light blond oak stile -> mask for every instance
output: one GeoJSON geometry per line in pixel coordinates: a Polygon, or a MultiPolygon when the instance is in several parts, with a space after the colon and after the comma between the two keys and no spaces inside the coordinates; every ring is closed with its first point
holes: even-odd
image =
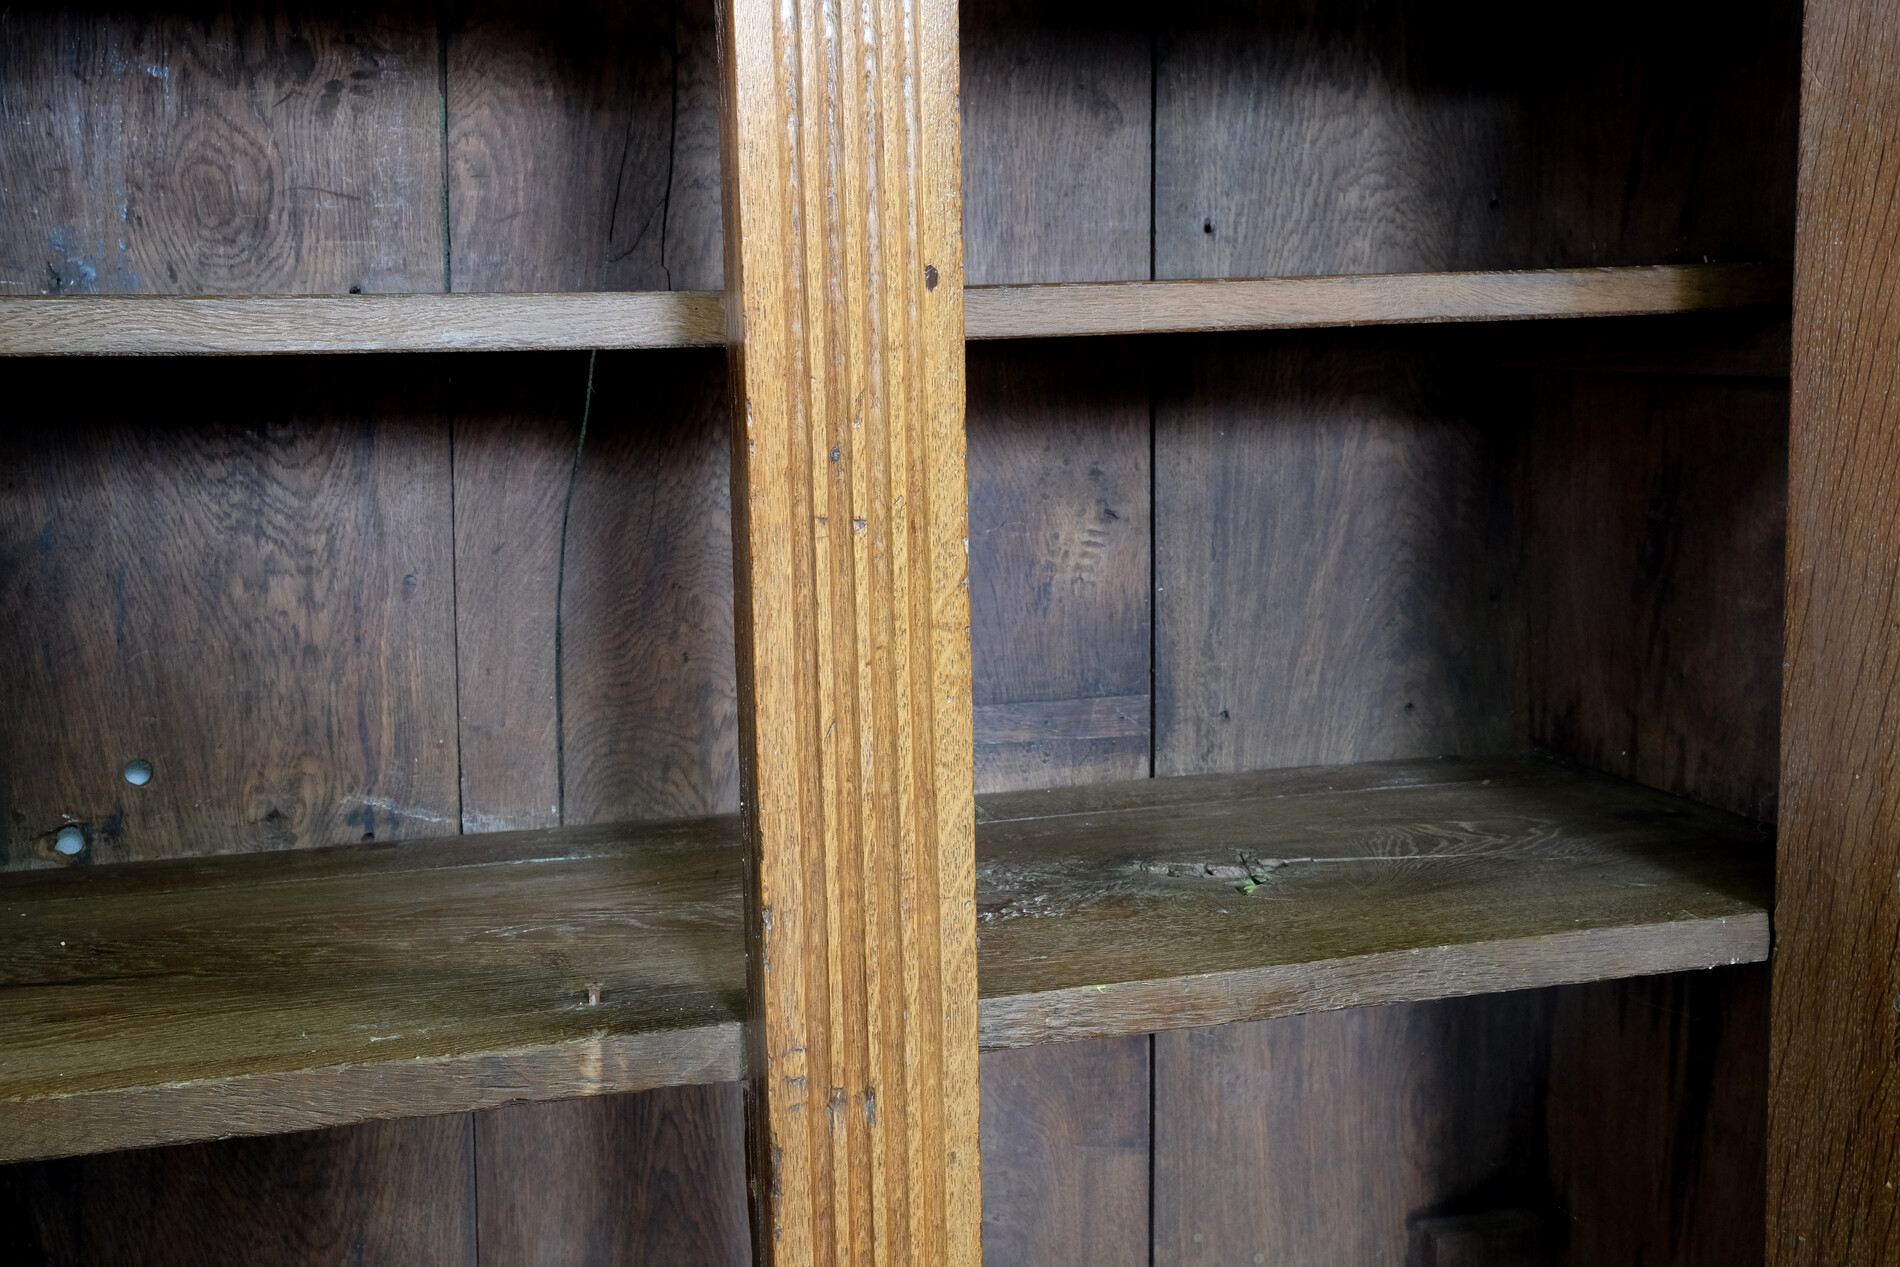
{"type": "Polygon", "coordinates": [[[968,614],[955,0],[839,6],[823,0],[727,0],[721,10],[728,329],[734,399],[734,498],[743,801],[748,836],[749,1122],[755,1251],[762,1263],[977,1264],[980,1252],[971,690],[968,614]]]}

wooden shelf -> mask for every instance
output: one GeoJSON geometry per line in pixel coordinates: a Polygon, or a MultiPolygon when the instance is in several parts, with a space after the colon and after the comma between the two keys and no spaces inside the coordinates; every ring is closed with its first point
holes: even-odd
{"type": "MultiPolygon", "coordinates": [[[[431,294],[281,297],[91,296],[0,299],[0,355],[157,355],[595,349],[709,346],[724,343],[722,296],[711,292],[603,292],[566,294],[431,294]]],[[[1792,282],[1786,269],[1744,264],[1452,273],[976,287],[966,289],[966,338],[993,339],[1660,314],[1787,303],[1792,282]]]]}
{"type": "MultiPolygon", "coordinates": [[[[738,1078],[745,996],[737,820],[722,818],[17,873],[0,881],[9,952],[0,968],[0,1161],[738,1078]]],[[[983,1045],[1002,1047],[1762,960],[1768,954],[1771,847],[1753,823],[1535,757],[1407,762],[1156,781],[979,797],[978,918],[983,1045]]]]}

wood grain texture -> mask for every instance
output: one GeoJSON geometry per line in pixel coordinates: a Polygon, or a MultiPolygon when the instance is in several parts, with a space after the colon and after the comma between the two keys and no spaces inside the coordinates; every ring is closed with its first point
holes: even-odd
{"type": "Polygon", "coordinates": [[[1790,278],[1783,268],[1743,264],[1640,267],[1510,272],[1425,273],[1071,285],[974,287],[966,293],[966,334],[973,339],[1317,327],[1635,315],[1788,303],[1790,278]]]}
{"type": "Polygon", "coordinates": [[[747,836],[753,1242],[762,1263],[927,1261],[973,1267],[981,1253],[967,518],[955,7],[941,0],[860,9],[736,0],[722,8],[726,274],[733,387],[733,454],[742,773],[747,836]]]}
{"type": "Polygon", "coordinates": [[[1782,719],[1781,803],[1768,1164],[1768,1255],[1775,1264],[1885,1260],[1900,1250],[1900,1197],[1892,1186],[1900,1121],[1891,1090],[1900,1031],[1899,894],[1894,881],[1893,843],[1900,818],[1900,778],[1896,778],[1895,648],[1900,642],[1900,571],[1893,546],[1900,509],[1888,495],[1895,467],[1896,280],[1888,262],[1900,248],[1900,227],[1888,214],[1897,175],[1880,158],[1900,141],[1900,36],[1881,7],[1852,0],[1822,0],[1809,6],[1804,56],[1800,223],[1797,250],[1789,505],[1788,598],[1782,719]]]}
{"type": "Polygon", "coordinates": [[[1501,7],[1428,0],[1360,0],[1346,5],[1236,2],[1168,13],[1158,26],[1155,92],[1156,278],[1201,278],[1785,259],[1793,201],[1794,73],[1799,7],[1790,0],[1758,0],[1740,8],[1695,2],[1658,9],[1628,1],[1528,16],[1501,7]]]}
{"type": "Polygon", "coordinates": [[[471,292],[665,290],[718,287],[718,205],[705,194],[717,190],[716,107],[707,90],[711,5],[703,0],[657,0],[548,9],[514,0],[484,0],[457,10],[446,28],[448,197],[454,290],[471,292]],[[682,256],[695,278],[673,275],[682,256]],[[692,190],[676,206],[675,188],[692,190]]]}
{"type": "Polygon", "coordinates": [[[480,1240],[484,1262],[557,1266],[579,1263],[710,1265],[747,1263],[750,1256],[746,1210],[741,1084],[730,1081],[711,1085],[669,1088],[636,1095],[510,1106],[477,1115],[476,1138],[481,1165],[480,1240]]]}
{"type": "Polygon", "coordinates": [[[965,278],[971,284],[1124,281],[1149,278],[1152,73],[1148,18],[1137,6],[1123,2],[1085,4],[1072,0],[980,0],[960,6],[960,32],[965,278]]]}
{"type": "Polygon", "coordinates": [[[1027,1267],[1052,1263],[1085,1263],[1111,1267],[1147,1267],[1149,1232],[1149,1037],[1135,1035],[1039,1048],[987,1052],[982,1056],[984,1191],[983,1260],[988,1267],[1027,1267]]]}
{"type": "Polygon", "coordinates": [[[1509,624],[1515,563],[1509,545],[1508,452],[1480,394],[1463,388],[1484,379],[1457,370],[1461,348],[1421,331],[1252,339],[1233,335],[1183,342],[1156,379],[1156,771],[1175,774],[1512,749],[1523,735],[1509,624]]]}
{"type": "MultiPolygon", "coordinates": [[[[0,355],[185,355],[334,352],[601,349],[712,346],[723,340],[720,297],[699,291],[626,293],[423,296],[119,298],[0,301],[0,355]]],[[[1433,274],[1230,281],[974,287],[966,292],[966,338],[986,339],[1652,314],[1786,303],[1787,275],[1778,269],[1748,265],[1683,266],[1527,273],[1433,274]]]]}
{"type": "Polygon", "coordinates": [[[1783,560],[1785,549],[1788,394],[1775,380],[1557,374],[1534,384],[1536,406],[1519,496],[1525,533],[1524,608],[1529,620],[1527,658],[1532,738],[1594,767],[1768,821],[1774,818],[1778,779],[1783,560]]]}
{"type": "Polygon", "coordinates": [[[231,355],[289,353],[472,351],[513,351],[714,346],[723,341],[721,303],[717,294],[641,292],[620,294],[428,295],[324,297],[113,297],[49,300],[0,300],[0,355],[36,356],[231,355]]]}
{"type": "Polygon", "coordinates": [[[1767,1116],[1769,966],[1750,965],[1705,972],[1592,984],[1554,992],[1547,1116],[1552,1190],[1569,1215],[1565,1263],[1660,1262],[1713,1265],[1761,1262],[1763,1255],[1764,1148],[1767,1116]]]}
{"type": "MultiPolygon", "coordinates": [[[[743,1007],[739,822],[717,818],[467,836],[451,840],[15,874],[0,908],[17,941],[1,982],[0,1145],[16,1157],[254,1132],[736,1078],[743,1007]]],[[[985,796],[976,877],[984,1045],[1008,1047],[1762,959],[1767,951],[1767,848],[1746,820],[1538,759],[1415,762],[1124,783],[985,796]]]]}
{"type": "Polygon", "coordinates": [[[977,349],[969,359],[969,411],[972,646],[979,788],[996,791],[1145,776],[1149,772],[1150,542],[1147,372],[1141,351],[1121,345],[1033,345],[977,349]]]}
{"type": "Polygon", "coordinates": [[[444,290],[441,117],[434,16],[427,6],[317,13],[289,3],[148,15],[45,6],[11,7],[0,21],[0,84],[8,120],[0,150],[0,294],[408,292],[444,290]]]}
{"type": "Polygon", "coordinates": [[[440,367],[409,364],[351,382],[309,366],[218,362],[96,374],[80,394],[57,364],[40,362],[10,380],[25,399],[66,401],[60,426],[12,429],[0,465],[0,519],[5,537],[0,606],[8,615],[0,676],[0,814],[12,868],[418,837],[451,831],[457,815],[452,575],[447,432],[436,425],[440,367]],[[54,850],[55,834],[70,824],[85,832],[84,851],[70,858],[54,850]],[[151,782],[132,787],[122,771],[135,758],[153,764],[151,782]]]}
{"type": "Polygon", "coordinates": [[[468,1119],[443,1117],[173,1148],[132,1151],[0,1169],[0,1254],[10,1263],[56,1265],[109,1263],[137,1267],[201,1264],[405,1263],[426,1267],[475,1267],[474,1160],[468,1119]]]}
{"type": "MultiPolygon", "coordinates": [[[[524,767],[534,765],[541,797],[481,802],[488,828],[506,828],[524,811],[580,825],[736,810],[737,723],[731,614],[732,568],[724,359],[714,352],[598,357],[564,359],[522,384],[522,416],[533,415],[531,435],[510,431],[510,460],[492,463],[496,497],[459,500],[458,532],[479,521],[496,554],[482,569],[504,601],[460,613],[485,624],[492,652],[473,656],[465,639],[461,665],[466,687],[484,673],[531,674],[546,688],[531,693],[482,695],[481,716],[499,715],[503,730],[471,736],[472,699],[464,689],[465,774],[482,759],[495,795],[506,796],[524,767]],[[545,728],[549,743],[528,763],[504,727],[519,722],[545,728]],[[533,613],[533,633],[503,627],[522,612],[533,613]]],[[[616,1261],[742,1262],[748,1255],[737,1084],[714,1084],[604,1097],[543,1110],[527,1107],[483,1118],[479,1132],[483,1256],[493,1262],[569,1261],[595,1250],[616,1261]]],[[[458,560],[465,594],[477,597],[467,551],[458,560]]],[[[492,401],[508,398],[471,381],[468,395],[492,401]]]]}
{"type": "Polygon", "coordinates": [[[1294,1020],[1157,1034],[1155,1264],[1408,1264],[1412,1218],[1508,1209],[1555,1215],[1544,1189],[1540,1089],[1547,1051],[1548,992],[1523,992],[1500,997],[1349,1011],[1294,1020]],[[1314,1102],[1338,1106],[1329,1114],[1311,1112],[1314,1102]]]}

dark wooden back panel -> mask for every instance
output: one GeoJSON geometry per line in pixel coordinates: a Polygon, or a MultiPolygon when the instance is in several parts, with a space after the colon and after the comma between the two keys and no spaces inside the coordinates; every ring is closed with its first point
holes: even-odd
{"type": "MultiPolygon", "coordinates": [[[[1773,385],[1680,389],[1677,403],[1638,407],[1621,379],[1545,389],[1493,373],[1479,332],[984,346],[970,357],[972,573],[980,787],[993,788],[1558,741],[1588,759],[1727,804],[1759,806],[1774,784],[1760,764],[1761,629],[1776,618],[1737,560],[1770,551],[1773,385]],[[1580,520],[1607,444],[1665,454],[1737,434],[1723,465],[1627,499],[1580,520]],[[1556,651],[1551,611],[1660,548],[1650,590],[1595,609],[1556,651]],[[1563,556],[1566,591],[1524,565],[1569,523],[1607,523],[1604,551],[1563,556]],[[1626,768],[1606,755],[1631,723],[1659,738],[1626,768]],[[1750,493],[1712,537],[1698,516],[1728,489],[1750,493]],[[1622,632],[1703,618],[1661,651],[1622,632]],[[1684,682],[1667,675],[1680,646],[1708,649],[1684,682]],[[1523,498],[1548,485],[1555,501],[1532,521],[1523,498]]],[[[965,5],[966,274],[973,283],[1787,256],[1794,6],[1621,8],[1522,72],[1489,53],[1546,40],[1537,22],[1426,0],[1163,14],[1002,0],[965,5]]],[[[552,12],[495,3],[365,18],[383,41],[363,68],[351,23],[297,12],[128,22],[11,10],[0,21],[0,76],[94,138],[90,167],[43,129],[0,139],[0,162],[61,225],[0,215],[0,276],[24,291],[716,288],[721,277],[710,6],[658,3],[552,12]],[[208,154],[248,144],[267,183],[146,173],[129,107],[208,154]],[[112,58],[151,46],[157,70],[191,68],[194,130],[178,126],[160,74],[112,58]],[[333,151],[376,154],[345,173],[383,198],[334,181],[333,151]],[[273,226],[260,250],[229,207],[273,226]],[[109,197],[121,168],[141,201],[109,197]],[[107,251],[112,216],[134,231],[107,251]]],[[[1377,1262],[1482,1242],[1606,1260],[1734,1261],[1759,1177],[1761,973],[1738,972],[1003,1053],[984,1058],[986,1250],[997,1263],[1326,1256],[1349,1241],[1377,1262]]],[[[732,801],[730,566],[717,356],[456,358],[425,387],[413,359],[376,365],[378,402],[426,390],[417,478],[379,496],[419,510],[453,564],[453,602],[424,621],[447,675],[415,708],[445,715],[438,829],[472,831],[730,808],[732,801]]],[[[55,1261],[83,1261],[136,1238],[102,1213],[133,1184],[166,1203],[195,1183],[251,1196],[198,1225],[198,1243],[148,1236],[146,1260],[305,1258],[334,1243],[401,1260],[472,1261],[738,1262],[746,1253],[736,1092],[701,1088],[7,1170],[20,1228],[55,1261]],[[417,1221],[390,1232],[382,1197],[417,1221]]],[[[49,733],[62,753],[101,743],[91,690],[49,733]]],[[[135,482],[192,487],[149,443],[135,482]]],[[[373,531],[352,546],[358,576],[380,574],[373,531]]],[[[381,643],[405,674],[436,670],[381,643]]]]}

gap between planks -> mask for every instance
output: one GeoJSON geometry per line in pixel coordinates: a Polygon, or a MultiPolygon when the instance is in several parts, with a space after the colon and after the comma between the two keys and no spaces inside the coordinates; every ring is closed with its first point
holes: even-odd
{"type": "MultiPolygon", "coordinates": [[[[717,292],[598,292],[561,294],[428,294],[347,296],[80,296],[0,298],[0,355],[194,355],[657,348],[721,345],[725,340],[722,295],[717,292]]],[[[1712,264],[1498,272],[1435,273],[970,287],[965,291],[966,339],[997,339],[1648,315],[1788,304],[1792,288],[1787,269],[1761,264],[1712,264]]]]}

